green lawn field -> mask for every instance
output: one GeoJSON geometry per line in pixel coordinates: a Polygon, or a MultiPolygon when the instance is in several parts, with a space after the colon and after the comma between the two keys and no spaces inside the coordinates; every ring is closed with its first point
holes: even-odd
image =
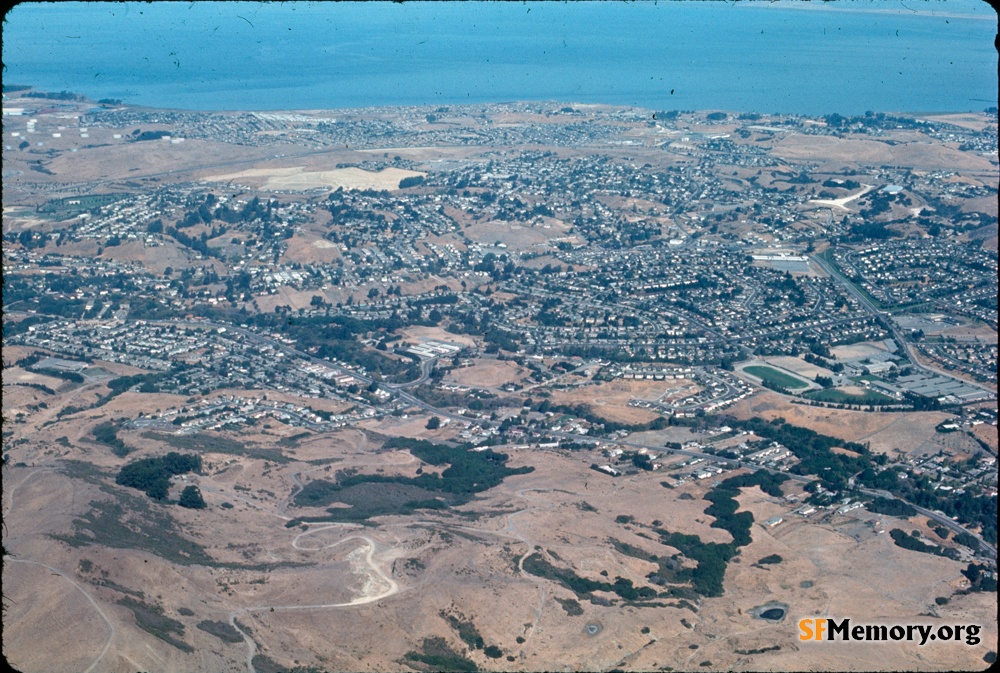
{"type": "Polygon", "coordinates": [[[768,366],[754,365],[743,368],[745,372],[775,385],[792,390],[797,389],[807,388],[808,384],[799,379],[768,366]]]}

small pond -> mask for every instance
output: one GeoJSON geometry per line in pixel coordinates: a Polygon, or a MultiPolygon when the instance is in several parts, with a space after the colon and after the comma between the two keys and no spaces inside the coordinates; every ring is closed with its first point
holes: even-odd
{"type": "Polygon", "coordinates": [[[788,612],[789,607],[785,604],[772,601],[764,605],[755,607],[749,611],[752,616],[756,618],[771,622],[779,622],[783,621],[788,612]]]}

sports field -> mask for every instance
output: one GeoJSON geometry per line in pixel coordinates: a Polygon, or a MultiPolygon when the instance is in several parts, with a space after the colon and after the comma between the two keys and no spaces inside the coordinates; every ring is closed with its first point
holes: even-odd
{"type": "Polygon", "coordinates": [[[743,371],[764,381],[791,390],[807,388],[808,384],[801,380],[771,367],[759,365],[753,365],[743,368],[743,371]]]}

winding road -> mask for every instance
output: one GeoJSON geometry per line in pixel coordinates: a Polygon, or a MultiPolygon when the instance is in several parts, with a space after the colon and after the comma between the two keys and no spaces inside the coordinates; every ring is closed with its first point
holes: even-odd
{"type": "MultiPolygon", "coordinates": [[[[358,524],[325,524],[300,533],[294,537],[291,544],[296,549],[304,551],[321,551],[333,548],[351,540],[362,540],[367,544],[364,560],[370,571],[383,584],[384,589],[376,593],[367,593],[348,602],[323,604],[310,604],[251,606],[231,611],[229,615],[229,623],[243,638],[247,648],[246,657],[246,665],[248,673],[257,673],[252,660],[257,653],[257,645],[253,638],[239,626],[236,618],[241,614],[250,615],[255,612],[271,612],[314,609],[352,607],[378,601],[400,592],[400,587],[377,563],[374,556],[378,548],[378,542],[365,535],[351,534],[334,542],[316,547],[302,546],[299,542],[303,537],[338,527],[357,528],[358,524]]],[[[90,673],[93,667],[84,673],[90,673]]]]}
{"type": "Polygon", "coordinates": [[[365,554],[365,562],[371,571],[383,584],[385,588],[377,593],[370,593],[366,591],[364,595],[347,602],[328,604],[295,605],[275,606],[249,607],[248,611],[292,610],[299,609],[350,607],[378,601],[398,593],[400,589],[398,584],[386,573],[374,559],[374,555],[378,547],[378,543],[367,535],[351,534],[334,542],[317,547],[302,546],[299,541],[304,537],[335,528],[344,527],[356,528],[358,524],[338,524],[334,523],[315,527],[300,533],[293,538],[292,545],[295,549],[306,551],[318,551],[327,550],[340,545],[351,540],[363,540],[367,545],[367,550],[365,554]]]}

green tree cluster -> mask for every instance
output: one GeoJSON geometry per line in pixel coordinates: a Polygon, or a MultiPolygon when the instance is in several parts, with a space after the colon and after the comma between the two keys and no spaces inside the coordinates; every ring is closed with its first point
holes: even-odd
{"type": "Polygon", "coordinates": [[[675,574],[675,579],[689,578],[695,591],[705,596],[720,596],[723,592],[723,581],[728,561],[737,554],[740,547],[748,545],[751,541],[750,530],[754,520],[751,512],[737,512],[739,505],[735,498],[739,495],[739,489],[758,485],[765,493],[780,498],[782,494],[780,486],[789,477],[779,474],[773,474],[762,470],[757,472],[730,477],[703,497],[713,503],[704,512],[716,518],[711,526],[729,531],[733,538],[731,543],[703,543],[698,536],[666,531],[658,528],[654,529],[660,536],[663,543],[676,548],[687,557],[697,562],[697,566],[692,570],[686,570],[675,574]]]}
{"type": "Polygon", "coordinates": [[[959,556],[957,551],[953,549],[934,545],[928,545],[917,538],[916,535],[909,535],[897,528],[890,531],[890,536],[896,545],[902,548],[919,552],[948,557],[957,560],[959,556]]]}
{"type": "Polygon", "coordinates": [[[871,512],[906,518],[907,517],[914,516],[917,512],[913,507],[902,501],[895,499],[877,497],[865,506],[871,512]]]}
{"type": "Polygon", "coordinates": [[[439,636],[424,638],[420,652],[410,651],[404,655],[404,660],[422,663],[428,666],[430,670],[444,672],[474,672],[479,670],[475,662],[452,650],[445,639],[439,636]]]}
{"type": "Polygon", "coordinates": [[[92,431],[92,433],[97,441],[110,447],[112,452],[117,456],[122,457],[128,454],[131,450],[121,439],[117,437],[117,432],[114,425],[111,421],[107,421],[96,426],[92,431]]]}
{"type": "Polygon", "coordinates": [[[978,591],[997,592],[997,581],[992,575],[992,570],[988,566],[972,563],[961,573],[969,579],[971,586],[968,591],[978,591]]]}
{"type": "Polygon", "coordinates": [[[171,476],[200,471],[202,465],[200,456],[189,454],[180,454],[176,452],[170,452],[164,456],[141,459],[123,466],[116,477],[116,484],[144,491],[150,497],[156,500],[166,500],[169,488],[169,481],[171,476]]]}
{"type": "Polygon", "coordinates": [[[539,552],[535,552],[524,559],[523,566],[527,573],[555,581],[572,591],[579,597],[586,598],[590,597],[593,592],[598,591],[612,592],[629,601],[649,599],[657,596],[656,591],[649,587],[635,588],[631,580],[617,576],[614,583],[592,580],[578,575],[570,569],[560,568],[550,563],[539,552]]]}
{"type": "Polygon", "coordinates": [[[727,419],[727,424],[748,431],[786,446],[801,461],[791,469],[797,474],[806,475],[816,475],[829,490],[840,490],[846,487],[849,478],[872,464],[868,449],[863,445],[820,434],[814,431],[787,423],[781,418],[770,422],[759,418],[753,418],[745,421],[727,419]],[[859,454],[859,457],[833,452],[833,447],[842,447],[859,454]]]}
{"type": "Polygon", "coordinates": [[[424,183],[424,176],[409,176],[411,177],[406,177],[400,180],[399,185],[399,189],[405,189],[418,186],[424,183]]]}
{"type": "Polygon", "coordinates": [[[189,485],[183,489],[177,504],[183,507],[191,509],[205,509],[207,505],[198,487],[194,485],[189,485]]]}
{"type": "MultiPolygon", "coordinates": [[[[338,475],[336,483],[325,480],[318,480],[308,483],[295,497],[295,503],[300,506],[323,506],[332,503],[340,491],[364,483],[403,484],[428,490],[450,494],[452,503],[458,504],[466,502],[475,494],[489,489],[501,483],[508,476],[533,472],[533,467],[510,468],[506,466],[508,455],[488,449],[481,451],[471,451],[469,446],[451,447],[427,441],[404,438],[393,438],[384,444],[384,448],[404,448],[421,460],[434,466],[449,465],[439,474],[421,474],[416,477],[390,476],[371,474],[338,475]]],[[[444,507],[440,501],[421,501],[410,506],[427,504],[436,509],[444,507]]]]}

